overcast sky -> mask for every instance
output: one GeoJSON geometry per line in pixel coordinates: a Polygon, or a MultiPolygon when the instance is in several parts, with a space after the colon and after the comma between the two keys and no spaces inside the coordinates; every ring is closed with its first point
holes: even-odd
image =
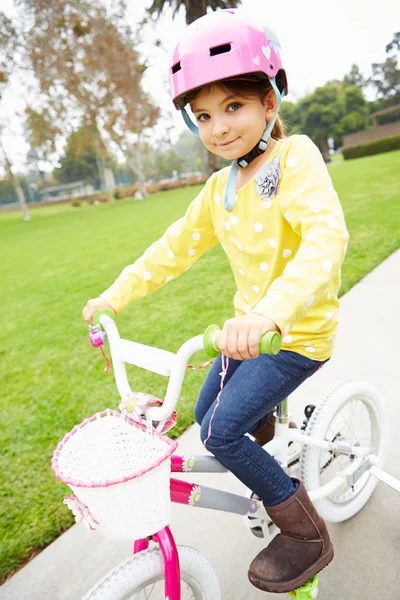
{"type": "MultiPolygon", "coordinates": [[[[294,101],[334,78],[340,79],[349,72],[352,64],[357,64],[364,76],[369,76],[372,62],[381,62],[385,60],[385,47],[391,40],[395,31],[400,31],[400,4],[399,0],[311,0],[283,0],[272,2],[265,0],[243,0],[242,6],[256,15],[277,33],[283,49],[283,59],[289,82],[289,100],[294,101]]],[[[185,28],[184,10],[180,11],[173,21],[169,9],[163,16],[155,30],[155,36],[161,39],[166,52],[154,51],[152,43],[142,49],[150,56],[151,66],[145,75],[145,87],[162,107],[171,110],[176,136],[183,128],[180,115],[172,107],[168,94],[167,75],[169,53],[185,28]]],[[[4,142],[18,169],[23,166],[26,151],[17,118],[12,118],[12,132],[4,138],[4,142]]],[[[143,16],[145,8],[151,5],[151,0],[130,0],[129,21],[136,22],[143,16]]],[[[8,96],[2,106],[2,112],[12,117],[15,107],[23,107],[23,101],[17,88],[8,96]]],[[[13,0],[1,0],[1,9],[9,15],[13,12],[13,0]]]]}

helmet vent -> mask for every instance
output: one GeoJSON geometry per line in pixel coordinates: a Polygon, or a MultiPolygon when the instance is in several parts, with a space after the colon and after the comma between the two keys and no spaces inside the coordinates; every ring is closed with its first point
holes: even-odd
{"type": "Polygon", "coordinates": [[[181,65],[180,60],[179,62],[172,66],[171,70],[172,72],[172,74],[174,74],[180,70],[181,70],[181,65]]]}
{"type": "Polygon", "coordinates": [[[210,56],[213,56],[229,52],[231,51],[231,44],[229,43],[221,45],[211,48],[210,49],[210,56]]]}

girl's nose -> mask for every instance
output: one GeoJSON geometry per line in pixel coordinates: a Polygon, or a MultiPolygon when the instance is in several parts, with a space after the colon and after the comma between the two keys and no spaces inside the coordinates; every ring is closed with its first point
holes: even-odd
{"type": "Polygon", "coordinates": [[[218,138],[222,137],[228,133],[229,131],[229,127],[226,121],[222,119],[216,119],[215,121],[214,119],[213,130],[213,135],[218,138]]]}

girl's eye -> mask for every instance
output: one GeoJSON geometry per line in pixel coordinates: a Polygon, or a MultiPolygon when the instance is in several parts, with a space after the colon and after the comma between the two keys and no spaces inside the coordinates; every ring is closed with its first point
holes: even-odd
{"type": "Polygon", "coordinates": [[[200,114],[197,118],[197,120],[203,122],[209,119],[210,118],[208,114],[204,113],[200,114]]]}
{"type": "Polygon", "coordinates": [[[229,104],[228,111],[231,112],[236,112],[242,105],[240,103],[236,102],[229,104]]]}

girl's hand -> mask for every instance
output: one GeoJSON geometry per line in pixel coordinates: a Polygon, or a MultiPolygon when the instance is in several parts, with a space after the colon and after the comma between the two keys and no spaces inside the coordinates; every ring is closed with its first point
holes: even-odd
{"type": "Polygon", "coordinates": [[[116,313],[114,310],[102,297],[97,297],[99,298],[92,299],[88,301],[82,312],[83,317],[85,321],[91,325],[93,325],[93,317],[97,310],[102,309],[107,309],[111,310],[115,315],[116,313]]]}
{"type": "Polygon", "coordinates": [[[238,360],[256,358],[259,354],[259,347],[261,336],[269,331],[280,331],[275,323],[267,317],[256,313],[249,313],[249,314],[227,320],[224,325],[219,340],[219,347],[221,351],[225,356],[238,360]]]}

